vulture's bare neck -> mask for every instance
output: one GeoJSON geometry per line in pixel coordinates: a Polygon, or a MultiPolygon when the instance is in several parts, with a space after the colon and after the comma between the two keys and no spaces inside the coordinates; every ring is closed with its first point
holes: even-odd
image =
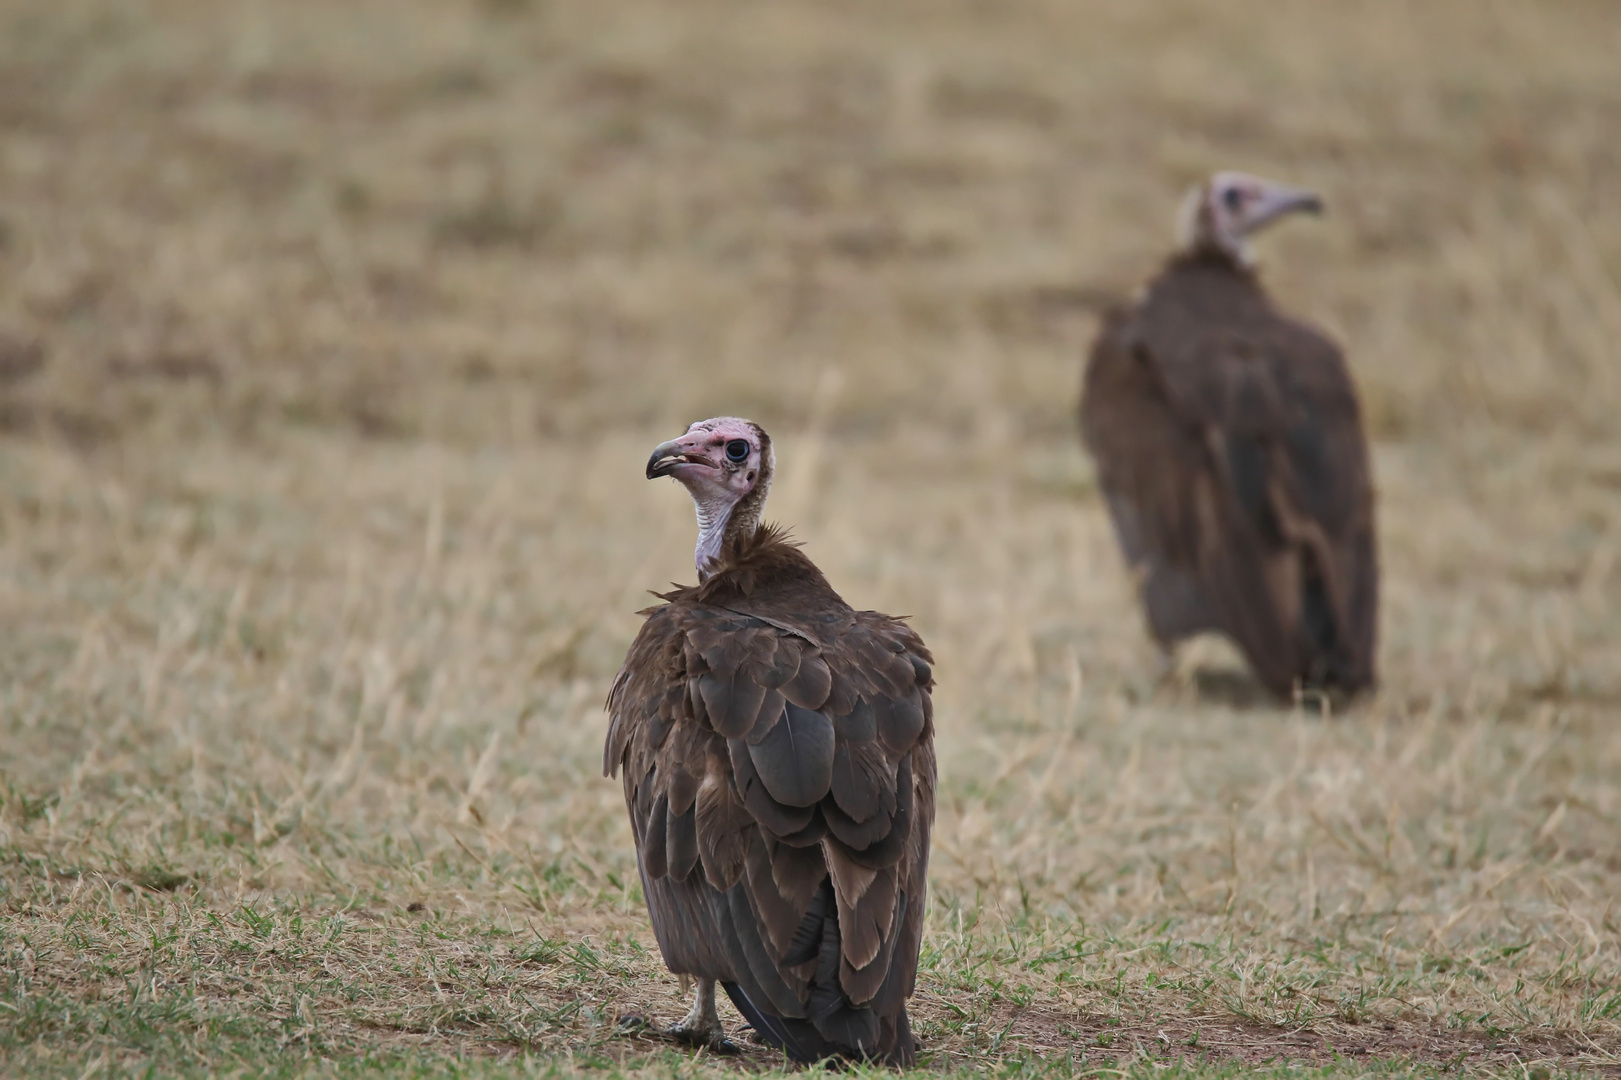
{"type": "Polygon", "coordinates": [[[770,482],[770,473],[763,470],[760,479],[749,493],[735,503],[718,500],[695,500],[699,533],[695,554],[695,565],[701,582],[707,580],[721,564],[725,553],[736,550],[739,544],[754,537],[761,526],[761,518],[770,482]]]}
{"type": "Polygon", "coordinates": [[[1254,266],[1253,250],[1247,238],[1230,234],[1219,228],[1215,221],[1204,188],[1195,188],[1188,193],[1179,214],[1177,232],[1179,255],[1190,258],[1214,258],[1228,261],[1243,270],[1254,266]]]}

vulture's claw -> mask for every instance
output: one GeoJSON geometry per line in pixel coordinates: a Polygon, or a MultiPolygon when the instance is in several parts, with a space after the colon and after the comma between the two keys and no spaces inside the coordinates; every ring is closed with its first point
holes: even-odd
{"type": "Polygon", "coordinates": [[[692,1007],[687,1015],[679,1022],[666,1029],[666,1033],[677,1041],[719,1054],[730,1055],[740,1053],[740,1049],[727,1038],[716,1009],[716,980],[699,978],[692,1007]]]}
{"type": "Polygon", "coordinates": [[[723,1028],[718,1024],[712,1029],[707,1031],[689,1027],[682,1023],[678,1023],[667,1028],[667,1034],[679,1042],[720,1055],[729,1056],[740,1054],[742,1049],[727,1037],[723,1028]]]}

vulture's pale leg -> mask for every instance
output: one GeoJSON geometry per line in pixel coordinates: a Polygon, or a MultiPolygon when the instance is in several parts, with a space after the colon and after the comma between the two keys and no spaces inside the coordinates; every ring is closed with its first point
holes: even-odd
{"type": "Polygon", "coordinates": [[[737,1047],[728,1040],[719,1019],[716,1002],[717,980],[697,978],[695,996],[691,1009],[683,1019],[669,1029],[669,1034],[680,1041],[724,1053],[737,1052],[737,1047]]]}
{"type": "Polygon", "coordinates": [[[1156,685],[1172,681],[1177,673],[1177,661],[1175,645],[1161,640],[1155,640],[1155,657],[1151,667],[1151,678],[1156,685]]]}

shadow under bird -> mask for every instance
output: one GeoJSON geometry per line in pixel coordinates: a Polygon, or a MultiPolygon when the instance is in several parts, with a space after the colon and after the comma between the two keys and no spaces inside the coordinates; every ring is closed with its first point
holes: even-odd
{"type": "Polygon", "coordinates": [[[684,435],[653,450],[646,477],[673,477],[687,488],[698,508],[697,584],[660,595],[665,603],[650,609],[610,692],[604,775],[621,771],[643,887],[659,948],[670,971],[697,978],[693,1009],[670,1033],[698,1045],[727,1048],[715,1004],[718,983],[762,1040],[802,1062],[841,1057],[905,1065],[916,1057],[905,1004],[913,992],[921,937],[936,774],[933,740],[931,656],[918,635],[899,619],[849,607],[787,534],[760,521],[775,462],[768,434],[749,420],[724,417],[694,423],[684,435]]]}
{"type": "Polygon", "coordinates": [[[1303,688],[1353,693],[1374,683],[1378,584],[1373,492],[1358,396],[1341,350],[1320,332],[1275,310],[1257,276],[1248,239],[1258,230],[1292,212],[1322,212],[1321,199],[1311,192],[1240,173],[1222,172],[1189,194],[1182,213],[1180,248],[1131,306],[1109,313],[1093,346],[1084,377],[1080,422],[1121,547],[1138,584],[1149,627],[1168,660],[1176,642],[1203,631],[1223,632],[1239,646],[1262,684],[1281,698],[1303,688]]]}

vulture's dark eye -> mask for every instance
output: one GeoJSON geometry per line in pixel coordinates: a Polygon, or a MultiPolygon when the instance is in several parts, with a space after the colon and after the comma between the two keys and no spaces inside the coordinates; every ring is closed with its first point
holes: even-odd
{"type": "Polygon", "coordinates": [[[1238,188],[1229,188],[1223,194],[1223,202],[1227,209],[1232,211],[1236,211],[1240,209],[1244,201],[1244,195],[1238,188]]]}
{"type": "Polygon", "coordinates": [[[748,459],[750,452],[750,447],[747,441],[740,439],[733,439],[728,442],[725,449],[727,460],[734,464],[741,464],[748,459]]]}

